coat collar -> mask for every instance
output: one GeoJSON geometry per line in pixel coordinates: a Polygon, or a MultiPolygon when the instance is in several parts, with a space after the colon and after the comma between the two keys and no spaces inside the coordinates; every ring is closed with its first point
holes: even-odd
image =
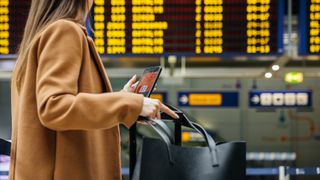
{"type": "Polygon", "coordinates": [[[82,30],[85,34],[87,37],[88,35],[88,33],[86,27],[79,23],[78,24],[82,30]]]}

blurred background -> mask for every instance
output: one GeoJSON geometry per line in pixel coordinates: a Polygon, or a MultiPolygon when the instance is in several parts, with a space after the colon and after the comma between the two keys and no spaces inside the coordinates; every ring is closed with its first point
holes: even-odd
{"type": "MultiPolygon", "coordinates": [[[[120,90],[132,75],[140,75],[146,66],[163,66],[163,71],[155,92],[152,97],[181,108],[210,132],[217,141],[247,141],[247,168],[276,168],[280,166],[305,167],[309,169],[295,169],[290,176],[291,179],[319,179],[320,169],[320,68],[320,0],[139,0],[94,0],[94,5],[87,24],[89,34],[95,42],[115,91],[120,90]]],[[[11,73],[16,61],[16,51],[21,39],[31,0],[0,0],[0,138],[11,139],[11,118],[10,85],[11,73]]],[[[278,173],[264,175],[257,169],[247,169],[248,179],[279,179],[278,173]]],[[[123,166],[128,168],[128,131],[121,127],[123,150],[123,166]]],[[[185,130],[183,136],[183,143],[201,143],[202,139],[196,133],[185,130]]],[[[139,127],[140,138],[145,135],[153,135],[147,127],[139,127]]]]}

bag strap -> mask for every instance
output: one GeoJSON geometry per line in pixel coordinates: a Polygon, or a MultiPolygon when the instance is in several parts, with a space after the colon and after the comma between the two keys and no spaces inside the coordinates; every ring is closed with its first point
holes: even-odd
{"type": "Polygon", "coordinates": [[[174,137],[173,133],[169,127],[161,120],[148,119],[150,118],[140,116],[139,119],[139,120],[147,123],[148,125],[150,121],[151,122],[155,125],[162,129],[161,131],[166,134],[167,138],[170,140],[170,144],[173,144],[174,142],[174,138],[172,137],[174,137]]]}
{"type": "Polygon", "coordinates": [[[168,127],[164,121],[160,120],[152,120],[152,122],[156,123],[157,127],[158,125],[168,137],[170,141],[171,144],[175,143],[174,142],[174,135],[170,128],[168,127]]]}
{"type": "Polygon", "coordinates": [[[178,113],[179,117],[183,120],[184,123],[182,124],[184,125],[191,128],[195,130],[204,137],[205,140],[208,146],[209,150],[211,154],[212,162],[212,166],[217,166],[219,165],[218,161],[218,157],[217,153],[216,144],[212,137],[210,136],[202,126],[196,123],[190,121],[187,116],[183,113],[178,113]]]}
{"type": "Polygon", "coordinates": [[[212,137],[208,134],[207,133],[203,127],[196,123],[191,123],[196,127],[204,134],[207,134],[204,136],[208,138],[207,143],[212,145],[209,145],[209,149],[211,153],[212,159],[212,166],[218,166],[219,164],[217,152],[216,144],[212,137]]]}
{"type": "MultiPolygon", "coordinates": [[[[212,137],[207,133],[203,127],[196,123],[192,122],[182,113],[178,113],[180,119],[183,118],[185,119],[185,126],[187,126],[195,130],[204,137],[205,140],[207,144],[211,155],[212,161],[212,166],[217,166],[219,165],[218,161],[218,157],[217,153],[216,144],[212,137]]],[[[153,120],[148,120],[150,121],[146,121],[160,136],[164,141],[167,145],[167,149],[168,148],[170,162],[174,162],[173,159],[171,152],[169,147],[172,142],[170,142],[170,139],[168,133],[163,132],[164,130],[165,129],[169,129],[169,128],[163,121],[162,123],[164,124],[160,125],[167,128],[159,128],[160,127],[156,125],[158,124],[151,123],[155,121],[153,120]]]]}
{"type": "Polygon", "coordinates": [[[170,139],[167,134],[163,132],[163,129],[158,127],[157,125],[152,123],[153,120],[145,120],[146,123],[156,131],[163,140],[165,142],[167,149],[170,163],[173,164],[174,164],[174,160],[171,152],[170,147],[171,144],[170,139]]]}
{"type": "MultiPolygon", "coordinates": [[[[207,133],[203,127],[198,124],[195,123],[190,120],[186,115],[186,114],[179,109],[171,105],[167,104],[165,105],[170,108],[172,110],[177,114],[178,114],[179,118],[178,120],[174,120],[176,123],[177,121],[182,125],[191,128],[195,130],[200,134],[202,134],[206,142],[210,149],[210,151],[212,151],[216,149],[216,144],[212,137],[207,133]]],[[[166,115],[163,116],[166,117],[166,115]]]]}
{"type": "Polygon", "coordinates": [[[157,125],[153,123],[155,121],[151,120],[146,120],[148,121],[144,121],[151,127],[153,128],[151,129],[154,129],[157,133],[163,140],[166,144],[170,145],[171,143],[170,139],[166,133],[164,133],[162,129],[157,126],[157,125]]]}

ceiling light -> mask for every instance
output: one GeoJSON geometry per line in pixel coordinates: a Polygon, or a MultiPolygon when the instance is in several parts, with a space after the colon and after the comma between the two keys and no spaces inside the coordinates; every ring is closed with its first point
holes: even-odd
{"type": "Polygon", "coordinates": [[[272,73],[271,72],[267,72],[266,74],[265,72],[265,78],[269,79],[272,78],[272,73]]]}
{"type": "Polygon", "coordinates": [[[278,71],[280,68],[280,66],[278,65],[273,65],[272,68],[273,71],[278,71]]]}

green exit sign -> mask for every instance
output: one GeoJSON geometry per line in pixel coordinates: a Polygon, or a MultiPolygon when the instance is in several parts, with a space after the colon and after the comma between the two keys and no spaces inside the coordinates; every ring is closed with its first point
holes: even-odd
{"type": "Polygon", "coordinates": [[[301,72],[289,72],[285,74],[285,82],[289,83],[290,84],[295,84],[302,83],[304,78],[303,73],[301,72]]]}

